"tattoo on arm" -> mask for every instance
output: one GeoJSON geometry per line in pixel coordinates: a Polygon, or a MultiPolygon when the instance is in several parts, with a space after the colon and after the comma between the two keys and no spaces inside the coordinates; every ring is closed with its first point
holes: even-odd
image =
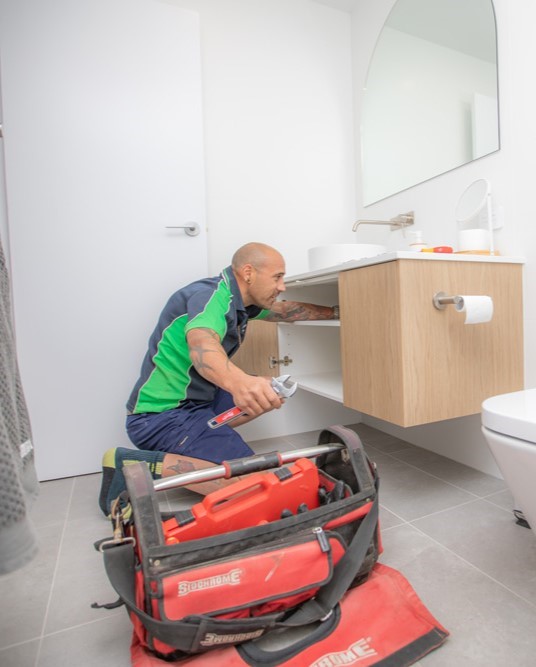
{"type": "Polygon", "coordinates": [[[330,307],[306,303],[290,301],[281,301],[275,303],[269,315],[264,320],[274,322],[289,322],[309,320],[324,320],[333,318],[333,309],[330,307]]]}
{"type": "Polygon", "coordinates": [[[174,471],[177,475],[196,470],[195,466],[189,461],[182,461],[178,460],[175,464],[166,466],[166,470],[174,471]]]}
{"type": "Polygon", "coordinates": [[[200,346],[190,347],[190,353],[192,361],[195,367],[198,371],[202,369],[213,371],[214,369],[210,364],[205,361],[206,354],[212,351],[208,350],[200,346]]]}
{"type": "Polygon", "coordinates": [[[286,303],[280,312],[271,311],[269,316],[265,319],[270,319],[270,321],[297,321],[306,319],[307,311],[303,306],[303,304],[299,303],[290,302],[287,307],[286,303]]]}
{"type": "Polygon", "coordinates": [[[220,340],[218,335],[213,331],[205,328],[204,331],[211,340],[207,341],[208,345],[200,341],[195,344],[190,345],[190,356],[194,366],[198,372],[202,370],[214,372],[214,368],[207,360],[207,356],[212,353],[220,354],[221,356],[225,356],[225,362],[227,366],[229,362],[228,356],[224,354],[223,350],[220,346],[220,340]],[[209,344],[213,341],[217,343],[217,347],[213,348],[209,344]]]}

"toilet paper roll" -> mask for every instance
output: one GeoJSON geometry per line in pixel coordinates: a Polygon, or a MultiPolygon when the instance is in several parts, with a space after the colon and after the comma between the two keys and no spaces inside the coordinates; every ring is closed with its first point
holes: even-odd
{"type": "Polygon", "coordinates": [[[465,324],[475,324],[489,322],[493,316],[493,301],[491,297],[484,295],[480,296],[466,295],[461,295],[461,300],[455,307],[457,311],[466,313],[465,324]]]}

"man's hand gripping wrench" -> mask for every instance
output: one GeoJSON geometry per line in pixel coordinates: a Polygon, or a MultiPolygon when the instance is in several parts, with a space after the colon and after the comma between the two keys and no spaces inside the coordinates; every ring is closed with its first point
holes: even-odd
{"type": "MultiPolygon", "coordinates": [[[[271,385],[275,392],[282,398],[289,398],[294,394],[298,386],[298,382],[290,382],[290,375],[283,375],[272,379],[271,385]]],[[[207,424],[214,429],[226,424],[242,415],[247,414],[242,410],[236,406],[210,419],[207,424]]]]}

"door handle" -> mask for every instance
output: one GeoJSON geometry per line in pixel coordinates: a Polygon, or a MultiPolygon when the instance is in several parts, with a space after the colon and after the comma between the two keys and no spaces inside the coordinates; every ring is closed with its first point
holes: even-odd
{"type": "Polygon", "coordinates": [[[191,222],[186,225],[165,226],[168,229],[184,229],[186,234],[190,236],[197,236],[200,232],[200,227],[198,223],[194,222],[191,222]]]}

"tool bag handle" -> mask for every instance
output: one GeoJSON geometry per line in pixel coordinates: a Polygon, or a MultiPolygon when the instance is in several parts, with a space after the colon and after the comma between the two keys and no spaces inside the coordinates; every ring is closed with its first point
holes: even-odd
{"type": "MultiPolygon", "coordinates": [[[[188,653],[197,651],[203,646],[202,641],[207,633],[241,634],[253,638],[273,628],[295,627],[309,624],[329,617],[357,574],[365,558],[377,525],[379,512],[378,483],[372,485],[375,496],[371,508],[361,523],[342,558],[335,567],[331,580],[320,589],[315,597],[302,604],[297,610],[284,620],[284,612],[256,617],[228,620],[224,620],[202,615],[193,615],[179,621],[164,621],[156,619],[137,607],[135,599],[135,554],[133,544],[129,542],[108,548],[103,550],[105,568],[111,584],[130,612],[135,614],[153,637],[175,648],[188,653]]],[[[359,457],[368,465],[360,439],[353,431],[344,427],[332,426],[321,432],[320,440],[339,438],[345,446],[353,466],[359,457]]],[[[364,467],[359,465],[359,483],[363,483],[370,473],[363,478],[364,467]]]]}

